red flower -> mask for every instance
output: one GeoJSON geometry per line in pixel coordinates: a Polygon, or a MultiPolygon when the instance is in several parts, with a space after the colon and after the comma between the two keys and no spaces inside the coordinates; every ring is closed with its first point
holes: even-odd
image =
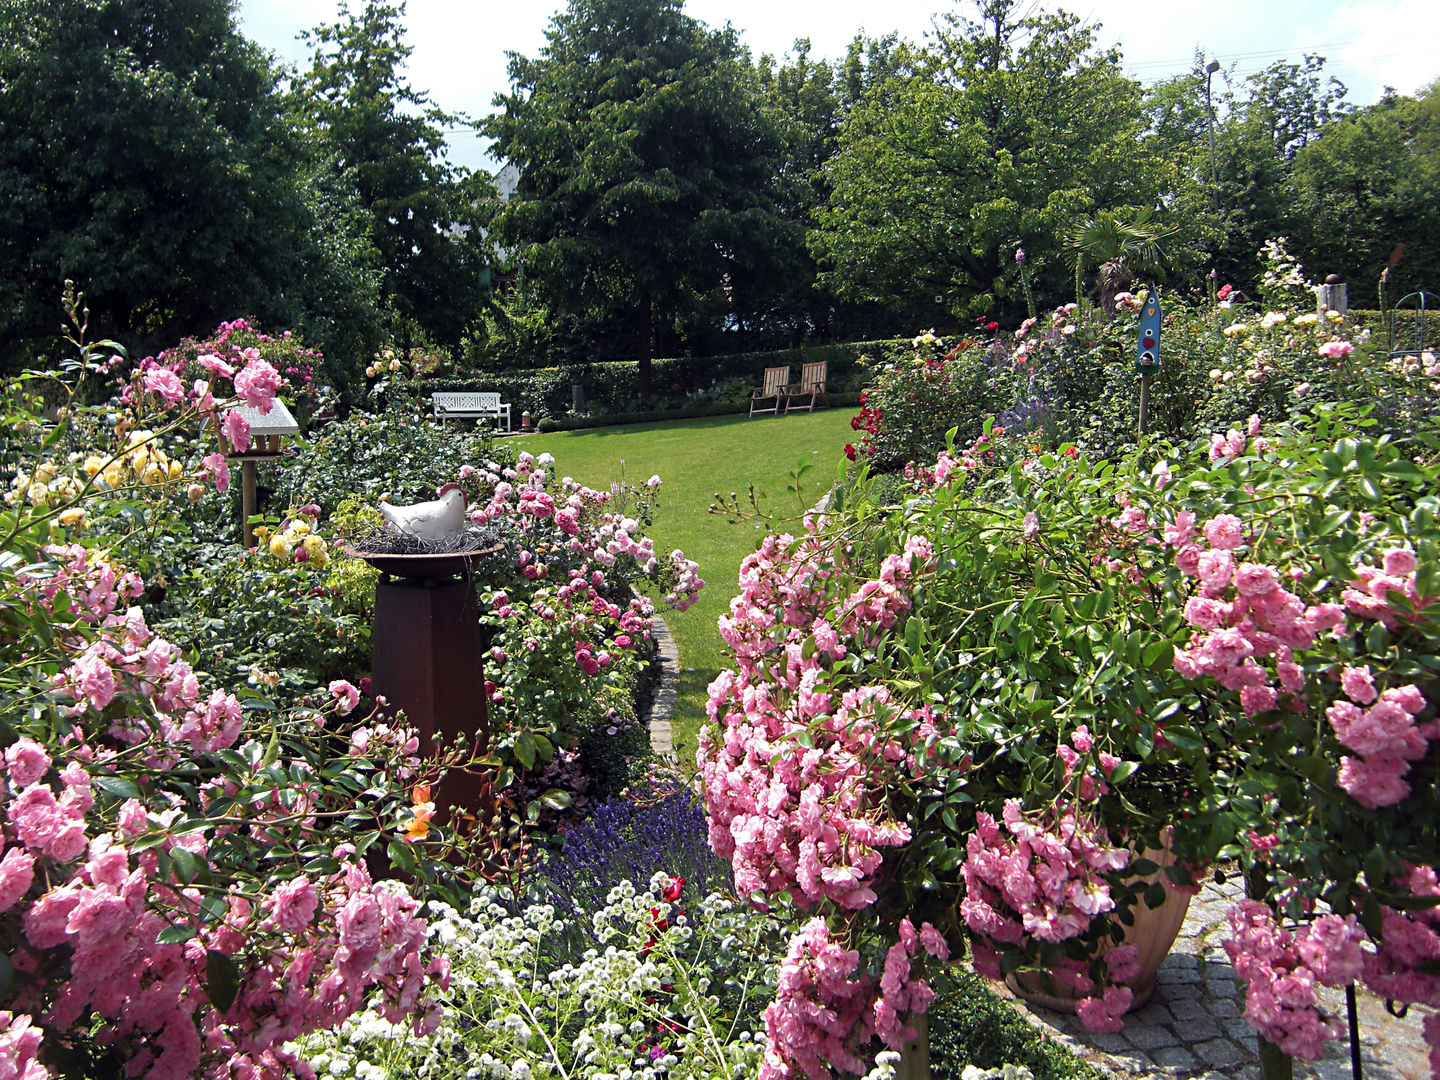
{"type": "Polygon", "coordinates": [[[1216,296],[1218,300],[1225,300],[1230,296],[1233,290],[1233,286],[1227,283],[1217,291],[1216,296]]]}
{"type": "Polygon", "coordinates": [[[661,899],[667,902],[674,902],[680,899],[681,892],[686,880],[684,877],[673,878],[671,885],[662,893],[661,899]]]}
{"type": "Polygon", "coordinates": [[[992,332],[998,330],[999,323],[995,321],[992,321],[985,324],[985,330],[992,332]]]}
{"type": "Polygon", "coordinates": [[[846,443],[844,447],[844,452],[848,459],[852,461],[856,460],[856,451],[854,445],[846,443]]]}

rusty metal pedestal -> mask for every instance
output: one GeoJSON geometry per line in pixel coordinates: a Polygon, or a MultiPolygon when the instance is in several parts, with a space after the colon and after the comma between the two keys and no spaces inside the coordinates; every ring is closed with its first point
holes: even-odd
{"type": "MultiPolygon", "coordinates": [[[[372,690],[388,699],[387,712],[403,711],[419,737],[422,757],[431,754],[437,743],[448,748],[458,739],[482,753],[489,742],[482,655],[475,592],[469,578],[405,578],[394,581],[386,575],[377,586],[373,631],[372,690]]],[[[432,797],[441,812],[450,804],[475,811],[480,793],[480,776],[452,769],[432,797]]]]}

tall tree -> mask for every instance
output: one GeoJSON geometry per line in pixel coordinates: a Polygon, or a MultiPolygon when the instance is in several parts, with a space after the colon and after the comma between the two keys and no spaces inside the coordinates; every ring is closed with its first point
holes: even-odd
{"type": "Polygon", "coordinates": [[[8,366],[27,362],[52,343],[61,281],[73,277],[85,290],[95,323],[143,348],[213,327],[218,320],[242,313],[288,325],[295,319],[303,290],[310,218],[293,180],[295,148],[280,119],[274,74],[264,56],[237,33],[227,0],[8,0],[0,8],[0,355],[8,366]]]}
{"type": "Polygon", "coordinates": [[[838,152],[826,170],[834,193],[814,240],[830,281],[847,296],[884,303],[919,324],[986,311],[1017,291],[1014,252],[1022,244],[1042,282],[1059,291],[1068,277],[1059,238],[1073,218],[1099,209],[1154,205],[1158,194],[1156,170],[1138,150],[1140,88],[1121,74],[1119,53],[1094,49],[1093,31],[1071,15],[1043,13],[1017,17],[1018,0],[982,0],[975,20],[948,15],[935,46],[912,67],[870,89],[845,119],[838,152]]]}
{"type": "Polygon", "coordinates": [[[1352,306],[1377,305],[1377,282],[1398,244],[1405,244],[1403,257],[1391,271],[1392,283],[1386,292],[1391,303],[1413,288],[1440,283],[1440,209],[1434,195],[1440,188],[1440,83],[1435,83],[1413,98],[1393,94],[1326,127],[1296,154],[1289,186],[1291,214],[1289,229],[1296,251],[1315,276],[1336,272],[1349,282],[1352,306]]]}
{"type": "Polygon", "coordinates": [[[648,396],[656,324],[686,320],[702,299],[763,271],[764,237],[778,227],[772,195],[778,139],[760,104],[752,70],[730,28],[714,32],[683,13],[680,0],[575,0],[553,19],[538,58],[510,54],[511,92],[495,99],[501,110],[486,123],[497,154],[520,167],[519,185],[497,221],[499,234],[517,253],[555,311],[590,312],[628,329],[639,365],[641,395],[648,396]]]}
{"type": "Polygon", "coordinates": [[[316,155],[354,190],[381,275],[380,297],[402,337],[415,325],[443,344],[455,346],[478,311],[486,262],[481,219],[485,192],[477,180],[460,177],[445,163],[443,126],[459,121],[435,107],[406,80],[403,67],[412,50],[404,41],[404,6],[368,1],[357,12],[342,3],[337,23],[320,26],[306,36],[314,49],[311,67],[294,85],[293,104],[299,123],[309,131],[316,155]]]}

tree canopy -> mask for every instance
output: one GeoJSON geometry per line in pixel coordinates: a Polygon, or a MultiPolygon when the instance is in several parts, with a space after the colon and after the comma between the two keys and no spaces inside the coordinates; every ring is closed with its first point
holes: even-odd
{"type": "Polygon", "coordinates": [[[575,0],[553,19],[539,57],[510,56],[511,93],[496,98],[500,110],[486,125],[498,155],[520,167],[519,185],[498,220],[498,230],[560,311],[627,319],[641,366],[641,394],[646,396],[656,323],[684,321],[705,298],[721,296],[758,272],[766,234],[779,227],[773,192],[780,139],[760,105],[755,78],[732,29],[711,30],[684,14],[679,0],[575,0]]]}
{"type": "Polygon", "coordinates": [[[62,281],[70,277],[83,284],[97,324],[144,344],[206,329],[240,311],[291,324],[298,314],[293,287],[303,279],[309,215],[292,181],[296,144],[281,119],[274,74],[263,54],[237,33],[227,0],[15,0],[0,6],[0,254],[0,360],[13,367],[52,345],[62,281]]]}

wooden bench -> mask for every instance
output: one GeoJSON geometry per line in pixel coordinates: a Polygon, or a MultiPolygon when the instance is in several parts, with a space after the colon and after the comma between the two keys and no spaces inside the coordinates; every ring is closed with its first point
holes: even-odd
{"type": "Polygon", "coordinates": [[[503,419],[505,432],[511,431],[511,404],[502,402],[498,392],[435,392],[431,395],[434,414],[437,420],[468,418],[493,420],[497,425],[503,419]]]}

